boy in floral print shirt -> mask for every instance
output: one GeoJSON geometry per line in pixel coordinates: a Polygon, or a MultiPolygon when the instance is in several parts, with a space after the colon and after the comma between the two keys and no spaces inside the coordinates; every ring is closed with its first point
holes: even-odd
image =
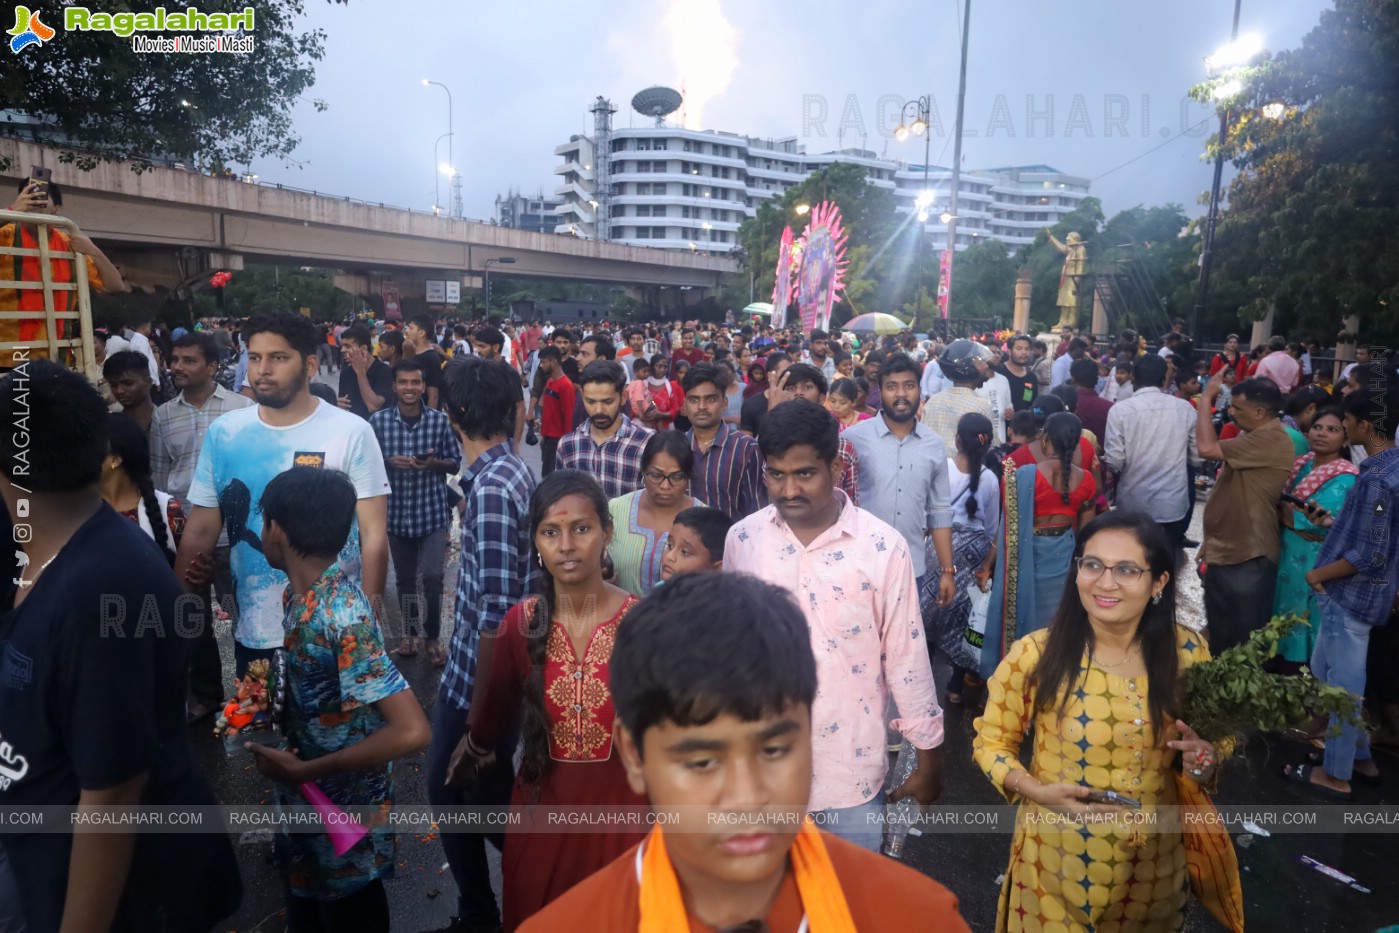
{"type": "MultiPolygon", "coordinates": [[[[283,723],[289,750],[249,745],[261,772],[277,781],[278,805],[291,810],[310,808],[299,786],[312,781],[340,808],[375,807],[386,817],[394,798],[392,761],[426,746],[431,734],[420,705],[385,651],[383,637],[365,594],[339,567],[336,559],[350,532],[358,494],[342,472],[298,466],[269,481],[262,498],[263,546],[269,565],[287,573],[290,583],[285,593],[286,694],[283,723]]],[[[325,833],[282,833],[277,848],[288,886],[288,927],[293,932],[346,929],[388,931],[390,918],[382,879],[393,874],[395,841],[384,820],[375,819],[371,831],[343,855],[336,855],[325,833]]]]}

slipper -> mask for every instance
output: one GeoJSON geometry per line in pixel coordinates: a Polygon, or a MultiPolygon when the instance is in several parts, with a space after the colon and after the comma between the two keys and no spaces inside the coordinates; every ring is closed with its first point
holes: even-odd
{"type": "Polygon", "coordinates": [[[437,639],[430,639],[427,644],[427,650],[429,659],[432,666],[439,668],[445,667],[448,659],[445,647],[437,639]]]}
{"type": "Polygon", "coordinates": [[[1316,795],[1347,801],[1352,800],[1352,794],[1311,782],[1311,776],[1314,766],[1309,764],[1300,764],[1283,767],[1282,776],[1286,781],[1304,786],[1316,795]]]}
{"type": "MultiPolygon", "coordinates": [[[[1382,774],[1378,773],[1372,775],[1364,773],[1353,768],[1351,781],[1369,785],[1379,785],[1383,783],[1382,774]]],[[[1323,765],[1324,751],[1318,750],[1309,753],[1305,759],[1315,766],[1323,765]]]]}
{"type": "Polygon", "coordinates": [[[399,647],[393,652],[401,657],[415,657],[418,653],[417,639],[413,636],[405,636],[401,639],[399,647]]]}
{"type": "Polygon", "coordinates": [[[187,702],[185,719],[187,725],[193,725],[213,715],[218,708],[218,704],[211,704],[200,701],[187,702]]]}

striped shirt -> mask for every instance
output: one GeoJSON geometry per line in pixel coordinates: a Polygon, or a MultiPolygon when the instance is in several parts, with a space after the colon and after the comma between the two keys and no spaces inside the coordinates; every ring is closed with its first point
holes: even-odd
{"type": "Polygon", "coordinates": [[[757,441],[722,422],[710,447],[702,451],[695,439],[693,430],[687,432],[694,454],[691,495],[724,512],[734,520],[742,519],[768,504],[767,494],[762,475],[762,461],[757,441]]]}
{"type": "Polygon", "coordinates": [[[977,395],[975,390],[963,387],[949,386],[926,402],[921,420],[941,438],[946,449],[955,452],[957,427],[962,416],[969,413],[980,413],[992,422],[995,413],[991,403],[987,398],[977,395]]]}
{"type": "Polygon", "coordinates": [[[394,468],[389,461],[394,457],[412,457],[426,454],[436,459],[452,461],[458,465],[451,472],[457,472],[462,455],[459,444],[446,415],[423,405],[419,418],[410,423],[402,416],[398,404],[394,403],[370,415],[369,421],[381,448],[391,487],[387,511],[387,532],[393,535],[410,538],[420,538],[449,525],[451,521],[447,498],[446,474],[434,470],[394,468]]]}
{"type": "Polygon", "coordinates": [[[559,469],[576,469],[588,473],[598,480],[609,500],[637,491],[641,486],[641,466],[642,452],[653,432],[620,414],[621,424],[615,434],[599,445],[592,439],[591,422],[585,419],[578,427],[560,440],[557,455],[557,464],[559,469]]]}
{"type": "Polygon", "coordinates": [[[188,511],[188,492],[193,480],[204,437],[211,423],[225,413],[248,407],[254,403],[246,397],[232,392],[215,383],[214,392],[199,408],[186,401],[183,393],[158,407],[153,415],[150,429],[152,478],[155,486],[179,500],[188,511]]]}
{"type": "Polygon", "coordinates": [[[462,526],[461,553],[455,604],[455,627],[438,698],[458,710],[469,710],[475,680],[478,651],[482,633],[495,633],[509,608],[525,597],[530,579],[532,550],[529,526],[529,501],[536,485],[532,474],[519,456],[512,452],[507,442],[490,448],[461,474],[461,488],[467,504],[462,526]]]}

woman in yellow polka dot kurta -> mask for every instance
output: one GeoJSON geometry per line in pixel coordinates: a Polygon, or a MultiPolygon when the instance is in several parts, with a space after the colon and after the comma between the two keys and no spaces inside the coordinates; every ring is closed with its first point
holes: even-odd
{"type": "Polygon", "coordinates": [[[1020,805],[1007,876],[1001,892],[996,930],[1035,933],[1150,933],[1179,930],[1190,890],[1177,810],[1177,751],[1188,776],[1201,783],[1212,781],[1219,753],[1177,718],[1180,674],[1186,667],[1209,657],[1202,638],[1174,623],[1173,554],[1158,525],[1141,515],[1113,511],[1093,521],[1081,534],[1075,557],[1077,594],[1069,589],[1050,627],[1015,642],[989,682],[986,712],[975,722],[974,759],[1004,796],[1020,805]],[[1114,791],[1141,803],[1141,810],[1085,801],[1092,791],[1114,791]],[[1027,769],[1019,760],[1022,738],[1034,728],[1032,763],[1027,769]]]}

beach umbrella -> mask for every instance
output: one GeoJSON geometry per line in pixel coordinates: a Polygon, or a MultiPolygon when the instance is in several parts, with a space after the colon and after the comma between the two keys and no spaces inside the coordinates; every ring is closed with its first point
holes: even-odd
{"type": "Polygon", "coordinates": [[[860,315],[852,319],[840,328],[844,331],[864,334],[887,335],[897,334],[906,329],[908,325],[900,319],[890,314],[874,312],[860,315]]]}

